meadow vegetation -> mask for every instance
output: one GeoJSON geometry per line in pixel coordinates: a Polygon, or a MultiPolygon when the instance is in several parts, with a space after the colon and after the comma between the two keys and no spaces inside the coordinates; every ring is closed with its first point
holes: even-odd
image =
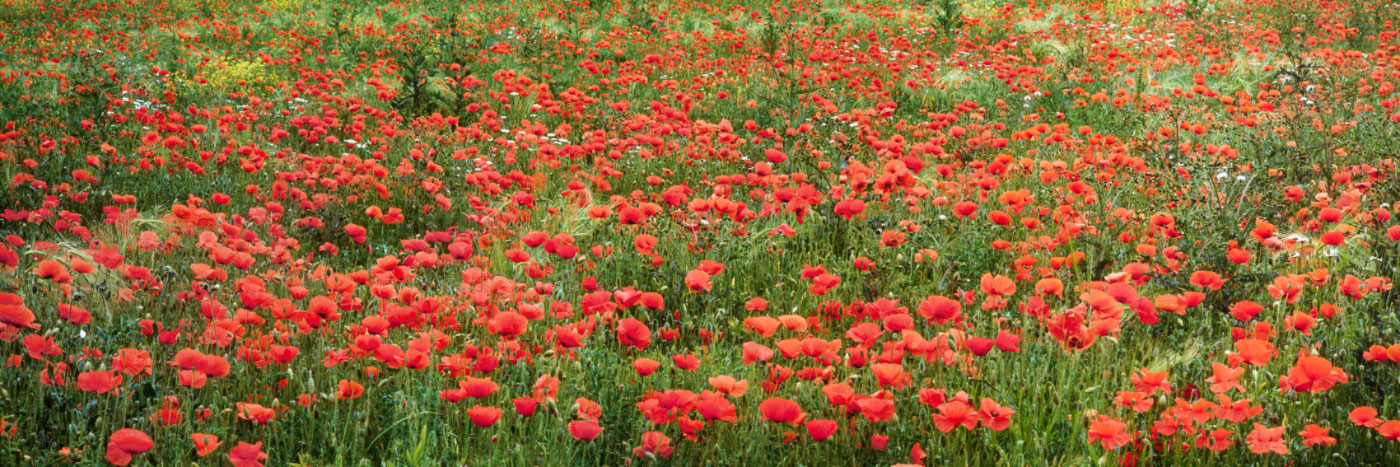
{"type": "Polygon", "coordinates": [[[0,352],[0,464],[7,465],[928,465],[1395,465],[1400,462],[1400,231],[1397,156],[1400,7],[1389,0],[1067,1],[1017,0],[395,0],[0,0],[0,352]]]}

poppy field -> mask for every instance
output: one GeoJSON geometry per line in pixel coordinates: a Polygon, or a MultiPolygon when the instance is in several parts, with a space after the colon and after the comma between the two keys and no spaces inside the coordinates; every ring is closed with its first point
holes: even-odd
{"type": "Polygon", "coordinates": [[[1400,5],[1386,0],[1106,0],[663,0],[0,0],[0,352],[0,465],[428,466],[433,465],[1394,465],[1400,462],[1400,246],[1400,93],[1400,5]]]}

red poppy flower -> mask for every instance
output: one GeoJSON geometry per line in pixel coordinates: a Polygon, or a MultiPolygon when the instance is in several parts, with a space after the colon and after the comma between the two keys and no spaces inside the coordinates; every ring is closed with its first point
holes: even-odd
{"type": "Polygon", "coordinates": [[[1336,445],[1337,441],[1336,438],[1329,436],[1330,429],[1321,427],[1315,424],[1308,424],[1301,433],[1305,437],[1303,444],[1310,447],[1320,444],[1326,446],[1336,445]]]}
{"type": "Polygon", "coordinates": [[[1373,428],[1380,425],[1383,421],[1378,418],[1378,411],[1372,407],[1366,406],[1361,406],[1353,409],[1349,414],[1349,419],[1357,425],[1373,428]]]}
{"type": "Polygon", "coordinates": [[[962,304],[956,300],[941,296],[928,296],[920,303],[917,309],[919,315],[930,320],[935,323],[942,325],[950,321],[961,321],[961,314],[962,304]]]}
{"type": "Polygon", "coordinates": [[[191,438],[196,448],[196,452],[198,456],[203,457],[217,450],[222,444],[218,437],[210,434],[194,433],[191,438]]]}
{"type": "Polygon", "coordinates": [[[989,398],[983,398],[980,403],[980,407],[978,413],[978,418],[982,426],[986,427],[994,431],[1002,431],[1008,428],[1011,422],[1011,415],[1015,415],[1015,411],[1009,408],[1002,406],[989,398]]]}
{"type": "Polygon", "coordinates": [[[642,376],[648,376],[661,366],[660,362],[647,358],[639,358],[633,361],[632,366],[637,373],[642,376]]]}
{"type": "Polygon", "coordinates": [[[1254,428],[1246,438],[1247,443],[1251,452],[1258,454],[1262,454],[1272,452],[1284,455],[1289,454],[1289,449],[1283,437],[1287,427],[1282,426],[1270,428],[1258,423],[1254,423],[1254,428]]]}
{"type": "Polygon", "coordinates": [[[533,415],[537,408],[538,400],[531,397],[519,397],[511,400],[518,414],[523,417],[529,417],[533,415]]]}
{"type": "Polygon", "coordinates": [[[911,461],[915,464],[922,466],[923,464],[922,460],[927,457],[927,453],[922,449],[919,442],[915,442],[910,451],[910,455],[911,461]]]}
{"type": "Polygon", "coordinates": [[[1236,357],[1242,362],[1258,366],[1265,366],[1277,352],[1273,344],[1266,341],[1255,339],[1242,339],[1235,342],[1238,353],[1231,356],[1236,357]]]}
{"type": "Polygon", "coordinates": [[[79,374],[77,378],[77,388],[84,391],[95,392],[99,394],[105,394],[115,389],[122,383],[123,377],[111,371],[91,371],[79,374]]]}
{"type": "Polygon", "coordinates": [[[67,283],[72,281],[72,276],[67,272],[67,268],[61,263],[55,260],[46,260],[39,263],[35,270],[35,274],[44,279],[52,281],[56,283],[67,283]]]}
{"type": "Polygon", "coordinates": [[[831,420],[808,420],[805,424],[807,430],[810,436],[816,441],[824,441],[835,433],[839,428],[838,422],[831,420]]]}
{"type": "Polygon", "coordinates": [[[1132,440],[1132,435],[1124,432],[1128,426],[1120,421],[1106,416],[1101,415],[1090,424],[1088,434],[1088,442],[1092,443],[1096,441],[1099,441],[1103,449],[1112,450],[1125,445],[1132,440]]]}
{"type": "Polygon", "coordinates": [[[568,430],[573,437],[580,440],[587,441],[594,439],[605,429],[593,420],[571,421],[567,426],[568,430]]]}
{"type": "Polygon", "coordinates": [[[228,458],[231,464],[235,467],[263,467],[262,461],[267,459],[268,455],[261,450],[262,442],[258,442],[254,444],[250,444],[240,441],[235,447],[231,449],[228,458]]]}
{"type": "Polygon", "coordinates": [[[1208,289],[1213,291],[1218,290],[1224,285],[1225,281],[1220,274],[1209,271],[1196,271],[1191,274],[1189,281],[1192,285],[1208,289]]]}
{"type": "Polygon", "coordinates": [[[789,423],[795,425],[801,424],[806,418],[806,414],[796,402],[790,400],[779,398],[769,398],[761,402],[759,406],[760,411],[764,418],[771,421],[779,423],[789,423]]]}
{"type": "Polygon", "coordinates": [[[648,455],[661,458],[668,458],[672,453],[674,448],[671,444],[671,439],[660,432],[654,431],[650,431],[642,434],[642,444],[634,448],[634,455],[641,457],[645,457],[648,455]]]}
{"type": "Polygon", "coordinates": [[[359,397],[364,393],[364,389],[363,385],[347,379],[341,379],[338,384],[338,390],[336,394],[338,399],[354,399],[359,397]]]}
{"type": "Polygon", "coordinates": [[[498,391],[499,385],[489,378],[478,378],[469,376],[459,382],[459,388],[464,391],[467,397],[478,398],[484,398],[498,391]]]}
{"type": "Polygon", "coordinates": [[[1375,427],[1376,432],[1386,439],[1393,440],[1400,440],[1400,420],[1388,420],[1375,427]]]}
{"type": "Polygon", "coordinates": [[[866,420],[872,422],[883,422],[891,420],[895,414],[895,401],[878,397],[864,397],[855,402],[855,406],[866,420]]]}
{"type": "Polygon", "coordinates": [[[878,451],[884,451],[888,446],[889,440],[888,436],[881,434],[872,434],[871,441],[871,448],[878,451]]]}
{"type": "Polygon", "coordinates": [[[677,368],[688,371],[692,371],[698,369],[700,363],[699,362],[698,358],[690,354],[677,354],[672,357],[673,362],[677,368]]]}
{"type": "Polygon", "coordinates": [[[275,410],[253,403],[244,403],[240,402],[235,404],[238,418],[247,421],[251,422],[256,425],[263,425],[271,421],[275,415],[275,410]]]}
{"type": "Polygon", "coordinates": [[[971,430],[976,427],[979,422],[979,417],[977,412],[969,405],[961,401],[950,401],[939,405],[937,408],[938,412],[932,415],[936,429],[946,433],[951,431],[961,424],[967,430],[971,430]]]}
{"type": "Polygon", "coordinates": [[[633,318],[626,318],[619,321],[617,325],[617,334],[619,342],[625,345],[634,347],[638,350],[644,350],[651,342],[651,330],[643,323],[633,318]]]}
{"type": "Polygon", "coordinates": [[[154,442],[147,434],[139,430],[129,428],[125,428],[112,433],[106,446],[105,458],[111,463],[120,466],[128,465],[132,460],[133,455],[146,452],[154,447],[154,442]]]}
{"type": "Polygon", "coordinates": [[[689,271],[685,277],[684,282],[687,288],[692,292],[699,292],[703,291],[707,292],[712,290],[711,275],[704,271],[696,269],[689,271]]]}
{"type": "Polygon", "coordinates": [[[494,407],[477,405],[467,409],[467,413],[472,423],[480,427],[488,427],[494,425],[500,417],[503,412],[498,408],[494,407]]]}
{"type": "Polygon", "coordinates": [[[91,321],[91,315],[89,310],[68,304],[58,304],[57,309],[58,313],[61,318],[78,325],[85,324],[91,321]]]}
{"type": "Polygon", "coordinates": [[[993,347],[994,349],[995,342],[991,339],[983,337],[973,337],[966,340],[966,344],[969,351],[978,356],[983,356],[990,352],[993,347]]]}
{"type": "Polygon", "coordinates": [[[24,298],[15,294],[4,292],[0,292],[0,322],[8,325],[23,328],[28,327],[35,321],[35,315],[30,309],[24,306],[24,298]]]}

